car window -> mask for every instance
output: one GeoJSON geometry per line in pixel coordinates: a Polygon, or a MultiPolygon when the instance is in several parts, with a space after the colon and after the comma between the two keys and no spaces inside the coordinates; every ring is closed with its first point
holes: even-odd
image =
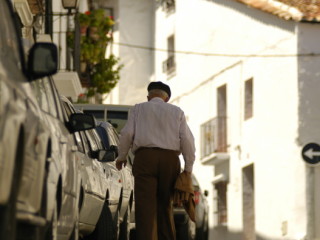
{"type": "Polygon", "coordinates": [[[111,145],[118,145],[118,140],[115,134],[115,133],[111,127],[109,127],[107,128],[110,144],[111,145]]]}
{"type": "Polygon", "coordinates": [[[93,134],[91,130],[87,130],[89,131],[86,131],[86,135],[89,141],[89,146],[90,144],[91,151],[95,151],[99,150],[98,146],[96,142],[93,134]]]}
{"type": "MultiPolygon", "coordinates": [[[[84,147],[82,138],[79,132],[75,132],[73,135],[79,151],[83,153],[85,153],[85,147],[84,147]]],[[[72,113],[75,113],[75,111],[67,102],[63,101],[61,101],[67,116],[68,121],[72,113]]]]}
{"type": "Polygon", "coordinates": [[[33,81],[32,83],[32,87],[41,109],[46,112],[49,112],[49,105],[48,101],[47,96],[44,85],[43,84],[43,79],[38,79],[37,81],[33,81]]]}
{"type": "Polygon", "coordinates": [[[105,128],[101,126],[97,126],[96,129],[97,133],[98,133],[101,140],[102,144],[104,147],[104,149],[108,149],[110,146],[108,135],[108,134],[105,128]]]}
{"type": "Polygon", "coordinates": [[[86,153],[90,152],[90,149],[88,139],[85,133],[84,132],[80,132],[81,137],[83,141],[83,146],[85,150],[86,153]]]}
{"type": "Polygon", "coordinates": [[[93,135],[94,138],[99,149],[103,149],[104,148],[103,145],[102,141],[99,135],[95,129],[90,130],[92,131],[93,135]]]}
{"type": "Polygon", "coordinates": [[[64,107],[64,109],[67,115],[67,119],[68,121],[70,117],[73,112],[73,109],[70,108],[69,104],[63,101],[62,102],[62,103],[64,107]]]}
{"type": "Polygon", "coordinates": [[[57,111],[57,105],[55,101],[54,96],[53,90],[51,85],[49,79],[45,79],[44,78],[43,83],[46,93],[47,97],[49,106],[48,106],[50,114],[55,117],[57,117],[58,116],[57,111]]]}
{"type": "Polygon", "coordinates": [[[55,99],[57,107],[58,118],[59,117],[63,122],[64,118],[63,117],[62,102],[58,93],[58,91],[54,83],[53,79],[50,80],[52,81],[50,81],[52,85],[53,92],[55,99]]]}
{"type": "Polygon", "coordinates": [[[12,18],[7,3],[7,1],[0,1],[0,22],[1,20],[0,29],[0,54],[6,59],[5,63],[11,64],[15,64],[12,66],[18,66],[21,70],[21,64],[19,48],[19,39],[16,31],[14,30],[16,29],[12,21],[12,18]]]}
{"type": "Polygon", "coordinates": [[[192,181],[194,189],[195,190],[200,190],[200,187],[198,182],[196,178],[194,178],[196,177],[192,175],[192,181]]]}
{"type": "Polygon", "coordinates": [[[79,132],[75,132],[74,135],[75,140],[79,151],[83,153],[85,153],[84,147],[82,141],[81,137],[79,132]]]}
{"type": "Polygon", "coordinates": [[[5,109],[4,110],[4,106],[3,103],[7,102],[10,98],[10,94],[9,94],[10,92],[8,88],[7,84],[5,84],[2,80],[0,76],[0,114],[2,114],[5,109]]]}

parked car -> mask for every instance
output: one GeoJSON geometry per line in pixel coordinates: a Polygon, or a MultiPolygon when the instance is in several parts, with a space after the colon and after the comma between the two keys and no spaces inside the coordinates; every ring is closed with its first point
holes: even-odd
{"type": "MultiPolygon", "coordinates": [[[[103,104],[74,104],[75,108],[85,113],[89,113],[93,114],[98,121],[103,123],[107,122],[111,123],[112,127],[116,130],[116,134],[115,141],[118,142],[118,135],[124,126],[128,119],[129,112],[132,107],[131,105],[125,105],[103,104]]],[[[130,226],[130,232],[133,237],[135,233],[135,210],[134,197],[133,197],[130,217],[129,217],[127,225],[130,226]]],[[[129,152],[128,160],[129,164],[127,165],[131,172],[133,162],[133,153],[129,152]]],[[[101,134],[102,138],[106,136],[106,134],[103,134],[104,130],[100,130],[103,132],[101,134]]],[[[121,216],[122,216],[125,209],[123,206],[121,216]]],[[[123,223],[121,229],[126,229],[123,223]]],[[[128,178],[130,178],[133,184],[132,176],[128,178]]],[[[104,126],[105,129],[108,129],[108,126],[104,126]]],[[[108,145],[108,141],[104,144],[108,145]]],[[[120,231],[121,234],[125,231],[120,231]]],[[[111,132],[111,136],[113,135],[111,132]]]]}
{"type": "MultiPolygon", "coordinates": [[[[134,198],[133,194],[134,184],[132,172],[132,161],[133,159],[131,153],[127,157],[127,166],[120,171],[116,170],[115,162],[109,163],[113,165],[109,167],[115,174],[120,175],[120,180],[122,184],[121,194],[120,199],[118,205],[114,204],[110,204],[110,208],[113,214],[114,218],[114,222],[117,222],[117,227],[119,230],[119,239],[122,240],[129,239],[130,235],[130,231],[133,224],[131,214],[134,214],[134,198]]],[[[106,149],[115,148],[116,150],[119,143],[119,138],[118,134],[113,126],[108,122],[99,122],[96,128],[99,135],[102,141],[105,150],[106,149]]]]}
{"type": "Polygon", "coordinates": [[[38,78],[54,74],[57,70],[57,50],[54,44],[46,43],[37,43],[31,48],[26,62],[23,47],[18,33],[19,29],[15,21],[15,16],[12,5],[12,1],[5,0],[0,2],[0,14],[1,24],[0,29],[1,33],[0,40],[0,239],[16,239],[16,232],[23,234],[23,231],[16,231],[17,222],[22,225],[24,230],[28,230],[29,237],[37,233],[36,229],[40,226],[44,225],[46,221],[41,207],[45,201],[43,197],[44,193],[44,188],[45,168],[47,156],[47,146],[41,141],[49,135],[46,123],[43,119],[37,102],[31,88],[30,83],[38,78]]]}
{"type": "MultiPolygon", "coordinates": [[[[115,233],[113,219],[109,208],[109,204],[114,202],[118,205],[121,194],[121,190],[122,186],[120,176],[117,175],[109,162],[114,162],[116,155],[116,149],[111,149],[105,150],[102,145],[99,137],[95,129],[73,134],[77,143],[78,149],[82,153],[81,162],[81,188],[80,207],[79,226],[80,234],[83,239],[92,239],[97,240],[112,239],[115,233]],[[105,161],[105,165],[101,163],[105,161]]],[[[76,112],[72,103],[65,97],[62,96],[61,97],[66,114],[69,116],[76,112]]]]}
{"type": "MultiPolygon", "coordinates": [[[[102,170],[104,168],[105,178],[109,184],[102,184],[107,187],[105,197],[106,197],[102,212],[101,213],[95,229],[92,233],[88,235],[88,238],[93,239],[99,239],[97,232],[107,231],[101,235],[106,235],[106,239],[129,239],[129,236],[131,224],[131,213],[133,202],[133,177],[131,171],[131,166],[129,162],[128,167],[118,172],[114,161],[117,155],[119,141],[117,133],[112,125],[106,122],[99,122],[99,123],[95,130],[85,131],[83,137],[88,144],[90,153],[93,153],[101,151],[106,151],[108,160],[104,159],[100,161],[102,170]]],[[[74,112],[76,112],[73,105],[66,98],[62,97],[63,100],[67,108],[74,112]]],[[[81,214],[80,215],[80,219],[81,221],[81,214]]],[[[80,222],[80,227],[82,223],[80,222]]]]}
{"type": "Polygon", "coordinates": [[[183,207],[174,207],[174,217],[177,236],[177,240],[191,240],[195,239],[200,240],[208,240],[208,230],[209,232],[208,223],[208,216],[209,212],[207,199],[208,193],[206,190],[202,191],[196,177],[192,173],[192,179],[194,190],[194,198],[196,206],[195,210],[196,212],[196,222],[191,221],[191,220],[186,212],[183,207]]]}
{"type": "MultiPolygon", "coordinates": [[[[59,95],[52,78],[49,77],[36,80],[32,83],[32,87],[39,104],[42,117],[46,123],[46,128],[49,134],[42,138],[41,142],[46,148],[45,156],[47,161],[45,167],[44,189],[43,200],[44,198],[43,207],[46,210],[45,217],[48,223],[43,230],[43,234],[46,239],[78,239],[78,229],[80,185],[80,163],[82,159],[73,136],[76,131],[91,129],[95,128],[95,121],[92,115],[87,115],[74,113],[67,117],[64,113],[61,103],[59,95]]],[[[23,182],[20,187],[27,192],[30,191],[29,186],[23,182]]]]}
{"type": "Polygon", "coordinates": [[[119,134],[121,130],[124,126],[127,121],[129,112],[132,107],[131,105],[127,105],[105,104],[74,104],[75,108],[85,113],[89,113],[94,115],[97,120],[103,122],[107,122],[111,123],[116,130],[118,134],[119,134]]]}

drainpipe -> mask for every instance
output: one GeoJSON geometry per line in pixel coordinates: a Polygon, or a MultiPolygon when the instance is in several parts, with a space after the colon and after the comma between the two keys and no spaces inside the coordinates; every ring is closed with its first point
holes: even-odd
{"type": "Polygon", "coordinates": [[[306,166],[306,201],[307,207],[306,205],[307,215],[307,227],[306,225],[307,231],[306,236],[306,240],[313,240],[315,236],[315,186],[315,171],[314,167],[306,166]]]}

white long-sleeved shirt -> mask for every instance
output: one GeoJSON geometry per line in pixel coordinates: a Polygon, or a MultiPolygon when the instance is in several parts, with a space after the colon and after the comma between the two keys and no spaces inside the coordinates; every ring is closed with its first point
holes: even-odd
{"type": "Polygon", "coordinates": [[[127,123],[120,133],[119,155],[118,160],[125,160],[129,149],[132,148],[132,152],[134,152],[141,147],[158,147],[164,149],[174,150],[178,152],[182,153],[185,163],[185,170],[190,171],[191,173],[195,157],[195,148],[193,135],[187,124],[184,112],[178,107],[165,102],[160,98],[156,97],[147,102],[137,104],[131,109],[127,123]]]}

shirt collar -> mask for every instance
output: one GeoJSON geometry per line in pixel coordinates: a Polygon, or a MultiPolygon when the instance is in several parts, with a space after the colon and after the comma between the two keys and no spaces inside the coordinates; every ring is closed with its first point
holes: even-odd
{"type": "Polygon", "coordinates": [[[152,102],[163,102],[165,101],[161,98],[159,97],[155,97],[150,100],[152,102]]]}

